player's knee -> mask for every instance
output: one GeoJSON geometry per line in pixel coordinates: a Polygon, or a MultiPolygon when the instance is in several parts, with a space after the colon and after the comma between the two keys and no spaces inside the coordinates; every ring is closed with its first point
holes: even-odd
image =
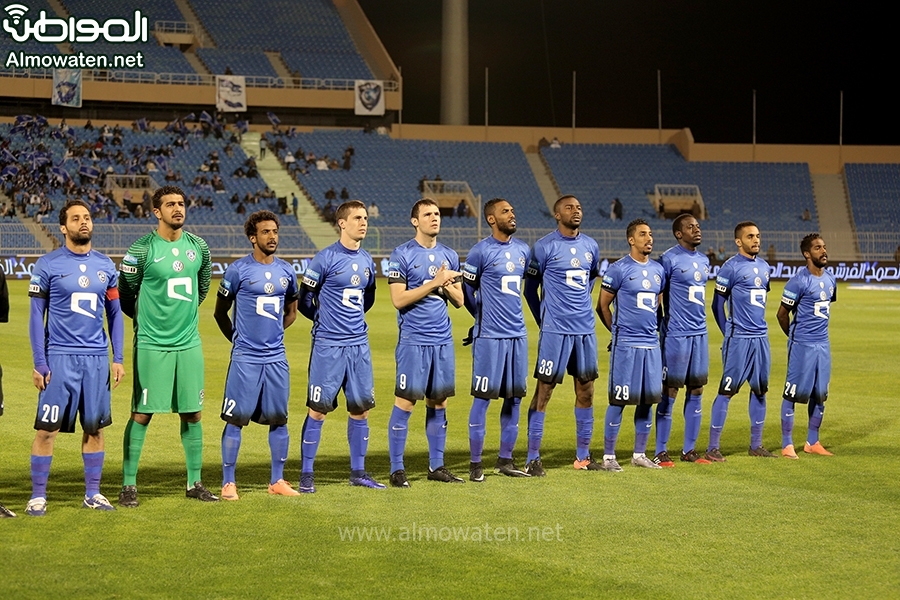
{"type": "Polygon", "coordinates": [[[202,413],[198,411],[199,412],[185,413],[180,413],[179,415],[182,422],[189,423],[195,423],[200,422],[202,413]]]}
{"type": "Polygon", "coordinates": [[[415,400],[409,400],[395,395],[395,400],[394,405],[402,410],[406,412],[412,412],[415,406],[416,402],[415,400]]]}
{"type": "Polygon", "coordinates": [[[152,418],[152,414],[148,413],[132,413],[131,418],[137,424],[145,426],[149,424],[152,418]]]}

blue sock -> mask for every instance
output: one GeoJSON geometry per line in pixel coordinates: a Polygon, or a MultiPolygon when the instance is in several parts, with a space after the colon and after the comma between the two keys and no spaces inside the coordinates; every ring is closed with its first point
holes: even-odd
{"type": "Polygon", "coordinates": [[[656,440],[655,444],[656,454],[667,450],[667,445],[669,441],[672,427],[672,414],[676,398],[664,394],[661,399],[656,408],[656,440]]]}
{"type": "Polygon", "coordinates": [[[731,398],[723,395],[718,395],[714,401],[711,412],[711,418],[709,442],[708,450],[716,448],[720,448],[720,441],[724,425],[726,420],[729,404],[731,398]]]}
{"type": "Polygon", "coordinates": [[[604,431],[604,456],[615,456],[615,448],[620,429],[624,406],[609,405],[605,414],[604,431]]]}
{"type": "Polygon", "coordinates": [[[484,444],[486,428],[486,414],[490,403],[489,400],[474,397],[472,406],[470,410],[468,428],[469,426],[470,461],[474,463],[478,463],[482,461],[482,456],[484,444]]]}
{"type": "Polygon", "coordinates": [[[100,451],[92,453],[82,453],[84,466],[86,490],[85,495],[91,497],[100,493],[100,483],[103,465],[106,452],[100,451]]]}
{"type": "Polygon", "coordinates": [[[235,475],[235,469],[241,443],[242,435],[242,428],[231,424],[226,424],[223,431],[221,443],[222,448],[223,486],[228,483],[236,482],[235,475]]]}
{"type": "Polygon", "coordinates": [[[270,483],[273,484],[284,478],[284,469],[289,450],[289,433],[285,423],[280,425],[270,425],[268,440],[270,449],[271,459],[271,479],[270,483]]]}
{"type": "Polygon", "coordinates": [[[389,422],[388,440],[389,444],[389,453],[391,465],[390,469],[392,473],[398,470],[404,469],[404,456],[408,433],[408,422],[412,413],[403,410],[395,405],[392,410],[389,422]]]}
{"type": "Polygon", "coordinates": [[[782,444],[782,448],[793,445],[792,436],[794,421],[795,404],[792,402],[783,398],[781,409],[782,444]]]}
{"type": "Polygon", "coordinates": [[[499,457],[505,459],[511,459],[518,435],[521,398],[505,398],[501,410],[500,420],[501,430],[499,457]]]}
{"type": "Polygon", "coordinates": [[[529,409],[528,418],[528,448],[527,461],[536,460],[540,458],[540,449],[543,435],[544,425],[545,413],[534,409],[529,409]]]}
{"type": "Polygon", "coordinates": [[[750,393],[749,412],[751,423],[751,438],[750,447],[754,449],[762,446],[762,436],[764,423],[766,415],[766,398],[764,394],[760,396],[752,392],[750,393]]]}
{"type": "Polygon", "coordinates": [[[819,431],[824,412],[824,404],[820,403],[815,403],[810,399],[808,408],[809,416],[809,420],[807,441],[811,446],[819,442],[819,431]]]}
{"type": "Polygon", "coordinates": [[[639,405],[635,407],[634,423],[635,427],[635,435],[634,454],[645,454],[653,422],[653,409],[652,405],[639,405]]]}
{"type": "Polygon", "coordinates": [[[348,417],[348,441],[350,449],[350,463],[351,473],[358,474],[365,472],[365,458],[367,453],[369,433],[368,423],[367,419],[354,419],[348,417]]]}
{"type": "Polygon", "coordinates": [[[301,469],[301,473],[313,473],[313,468],[321,437],[321,431],[325,420],[317,420],[307,415],[302,430],[301,453],[302,464],[301,469]]]}
{"type": "Polygon", "coordinates": [[[446,441],[446,433],[447,423],[445,413],[445,409],[431,408],[426,408],[426,435],[429,447],[429,467],[432,471],[444,465],[444,453],[446,441]]]}
{"type": "Polygon", "coordinates": [[[52,456],[43,456],[31,455],[31,466],[32,494],[31,498],[37,498],[41,497],[46,498],[46,491],[52,459],[52,456]]]}
{"type": "Polygon", "coordinates": [[[579,460],[585,460],[590,454],[590,446],[592,438],[594,417],[593,416],[593,407],[579,408],[576,406],[574,410],[575,414],[576,428],[576,458],[579,460]]]}
{"type": "Polygon", "coordinates": [[[696,443],[701,429],[702,409],[702,395],[689,395],[685,401],[684,410],[683,410],[685,422],[684,440],[683,451],[685,453],[695,449],[696,443]]]}

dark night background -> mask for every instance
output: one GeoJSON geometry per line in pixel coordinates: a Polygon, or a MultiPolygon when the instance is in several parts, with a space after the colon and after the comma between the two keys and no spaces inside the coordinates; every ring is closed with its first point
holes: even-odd
{"type": "MultiPolygon", "coordinates": [[[[839,91],[844,90],[844,144],[899,144],[895,18],[872,3],[717,0],[636,1],[630,0],[469,0],[469,120],[472,125],[484,124],[484,68],[490,68],[490,125],[571,126],[571,73],[577,71],[577,127],[657,128],[656,71],[662,70],[663,128],[690,127],[697,142],[746,143],[752,142],[752,90],[757,89],[757,143],[837,144],[839,127],[839,91]]],[[[404,123],[439,123],[442,0],[358,0],[395,63],[403,69],[404,87],[404,123]]]]}

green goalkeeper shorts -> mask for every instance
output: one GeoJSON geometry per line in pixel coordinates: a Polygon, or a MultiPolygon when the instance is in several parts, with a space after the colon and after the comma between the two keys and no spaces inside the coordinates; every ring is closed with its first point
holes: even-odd
{"type": "Polygon", "coordinates": [[[201,345],[189,349],[174,351],[165,351],[136,348],[134,356],[134,386],[132,400],[132,411],[138,413],[193,413],[202,411],[204,399],[204,360],[201,345]]]}

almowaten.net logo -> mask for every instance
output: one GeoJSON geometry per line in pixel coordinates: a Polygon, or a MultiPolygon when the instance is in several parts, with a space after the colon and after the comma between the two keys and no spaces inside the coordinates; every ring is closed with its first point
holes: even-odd
{"type": "MultiPolygon", "coordinates": [[[[101,21],[90,18],[48,16],[44,9],[33,22],[28,16],[29,7],[14,3],[4,7],[6,16],[3,21],[3,32],[17,43],[24,44],[30,41],[46,44],[78,43],[83,44],[102,42],[113,44],[125,44],[144,43],[148,41],[148,19],[137,9],[130,18],[111,18],[101,21]]],[[[30,46],[28,51],[10,51],[4,63],[6,68],[144,68],[142,52],[130,54],[89,54],[81,51],[71,54],[44,54],[35,50],[35,46],[30,46]]]]}

